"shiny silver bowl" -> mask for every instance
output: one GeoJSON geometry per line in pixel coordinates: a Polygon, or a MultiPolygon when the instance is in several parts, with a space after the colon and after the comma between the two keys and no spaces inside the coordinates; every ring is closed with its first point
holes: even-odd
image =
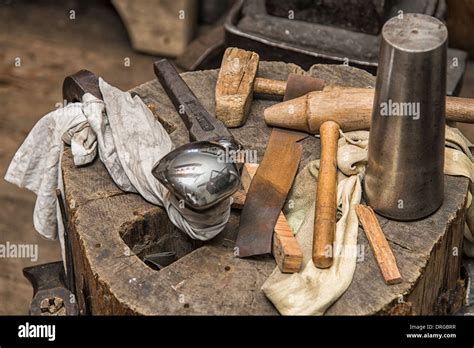
{"type": "Polygon", "coordinates": [[[174,150],[161,159],[152,169],[152,174],[173,194],[191,208],[197,210],[203,210],[211,207],[217,203],[232,195],[240,186],[239,172],[236,164],[224,161],[225,155],[226,147],[216,142],[204,141],[199,142],[195,142],[184,145],[174,150]]]}

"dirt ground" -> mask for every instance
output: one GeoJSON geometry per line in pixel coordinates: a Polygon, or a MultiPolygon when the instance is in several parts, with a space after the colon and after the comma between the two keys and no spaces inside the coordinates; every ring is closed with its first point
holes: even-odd
{"type": "MultiPolygon", "coordinates": [[[[32,127],[43,115],[54,109],[56,104],[62,101],[61,85],[64,77],[82,68],[88,69],[103,77],[112,84],[126,90],[154,78],[151,63],[157,58],[132,51],[125,29],[118,15],[108,1],[60,1],[44,0],[40,1],[0,0],[0,174],[2,178],[13,155],[32,127]],[[70,10],[75,10],[75,19],[70,19],[70,10]],[[127,57],[130,61],[129,68],[123,63],[127,57]]],[[[0,243],[38,244],[39,257],[36,263],[28,259],[0,258],[0,314],[26,314],[32,294],[31,286],[22,274],[22,269],[27,266],[60,260],[59,243],[42,239],[33,228],[32,219],[35,197],[32,193],[0,180],[0,243]]],[[[474,63],[470,63],[466,75],[462,96],[474,97],[474,63]]],[[[470,136],[474,140],[474,132],[471,127],[470,136]]]]}

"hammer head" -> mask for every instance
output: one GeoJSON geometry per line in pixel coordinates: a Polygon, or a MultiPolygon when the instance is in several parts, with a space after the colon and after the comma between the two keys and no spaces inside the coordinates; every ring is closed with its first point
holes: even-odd
{"type": "Polygon", "coordinates": [[[74,74],[66,77],[63,83],[63,99],[69,102],[75,102],[82,101],[82,96],[86,93],[90,93],[96,97],[102,100],[102,95],[99,88],[99,81],[97,76],[93,73],[87,70],[80,70],[74,74]]]}
{"type": "Polygon", "coordinates": [[[255,80],[259,63],[259,56],[255,52],[247,51],[233,47],[228,47],[224,54],[216,85],[215,96],[215,111],[216,117],[222,121],[228,127],[238,127],[245,123],[251,105],[255,80]]]}
{"type": "Polygon", "coordinates": [[[306,94],[311,91],[322,90],[324,86],[324,81],[313,77],[296,74],[290,74],[287,81],[281,81],[257,78],[257,73],[259,62],[259,56],[255,52],[247,51],[237,48],[231,47],[226,49],[222,62],[216,85],[215,99],[216,107],[216,117],[222,121],[227,127],[237,127],[243,125],[246,121],[249,113],[254,91],[258,93],[280,95],[284,95],[284,100],[292,99],[306,94]]]}
{"type": "Polygon", "coordinates": [[[289,100],[303,96],[310,92],[323,90],[325,84],[324,80],[316,78],[309,76],[292,73],[290,73],[287,80],[285,92],[284,96],[283,101],[289,100]]]}

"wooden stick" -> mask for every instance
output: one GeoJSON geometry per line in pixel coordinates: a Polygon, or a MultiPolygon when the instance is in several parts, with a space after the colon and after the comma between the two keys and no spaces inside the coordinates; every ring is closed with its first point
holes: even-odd
{"type": "Polygon", "coordinates": [[[366,235],[376,260],[378,264],[385,282],[388,285],[397,284],[402,282],[402,279],[395,258],[376,217],[374,212],[371,207],[361,205],[357,205],[355,209],[366,235]]]}
{"type": "Polygon", "coordinates": [[[287,81],[275,80],[268,79],[256,77],[254,85],[254,92],[260,94],[281,95],[282,97],[285,93],[287,85],[287,81]]]}
{"type": "MultiPolygon", "coordinates": [[[[281,212],[277,220],[274,230],[273,238],[272,253],[279,268],[282,273],[294,273],[300,270],[302,263],[303,257],[301,249],[283,213],[281,212]]],[[[259,164],[246,163],[242,172],[241,179],[243,191],[238,191],[232,196],[234,199],[233,208],[242,209],[243,205],[245,202],[245,192],[247,192],[250,186],[251,181],[257,170],[259,164]]]]}
{"type": "Polygon", "coordinates": [[[313,245],[313,253],[312,257],[314,265],[319,268],[329,268],[333,262],[333,244],[336,227],[337,195],[337,150],[339,134],[339,125],[331,120],[323,123],[320,130],[321,140],[321,147],[320,166],[316,198],[313,245]]]}

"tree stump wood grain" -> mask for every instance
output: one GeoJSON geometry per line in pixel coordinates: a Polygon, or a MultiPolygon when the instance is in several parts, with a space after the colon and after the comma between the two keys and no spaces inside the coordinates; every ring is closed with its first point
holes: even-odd
{"type": "MultiPolygon", "coordinates": [[[[75,168],[68,148],[63,157],[62,166],[74,261],[78,303],[82,314],[137,314],[141,315],[184,314],[279,314],[259,289],[276,265],[270,255],[246,260],[234,257],[234,244],[239,221],[239,211],[233,211],[227,229],[207,244],[195,242],[173,226],[162,209],[146,202],[137,194],[125,193],[118,189],[99,160],[88,166],[75,168]],[[150,268],[140,259],[148,252],[175,251],[180,259],[158,272],[150,268]]],[[[359,231],[358,242],[365,251],[365,260],[358,262],[352,285],[328,311],[328,315],[413,314],[450,314],[461,306],[464,292],[463,283],[460,279],[460,263],[467,192],[469,184],[468,179],[446,176],[444,205],[434,215],[417,222],[396,222],[380,218],[380,222],[396,258],[403,280],[400,284],[389,286],[385,285],[363,232],[359,231]]],[[[263,120],[263,109],[276,101],[255,98],[248,121],[243,127],[230,130],[246,149],[257,150],[260,162],[270,133],[263,120]]],[[[176,127],[170,135],[177,146],[188,142],[187,131],[158,82],[154,80],[132,89],[148,103],[156,104],[156,114],[176,127]]],[[[364,71],[341,65],[316,65],[309,72],[331,84],[359,87],[373,87],[375,78],[364,71]]],[[[210,113],[214,114],[214,91],[218,70],[184,73],[183,77],[210,113]]],[[[276,62],[261,62],[259,72],[262,77],[283,79],[291,72],[303,72],[298,66],[276,62]]],[[[304,154],[300,169],[309,161],[319,157],[319,139],[310,136],[303,141],[304,154]]]]}

